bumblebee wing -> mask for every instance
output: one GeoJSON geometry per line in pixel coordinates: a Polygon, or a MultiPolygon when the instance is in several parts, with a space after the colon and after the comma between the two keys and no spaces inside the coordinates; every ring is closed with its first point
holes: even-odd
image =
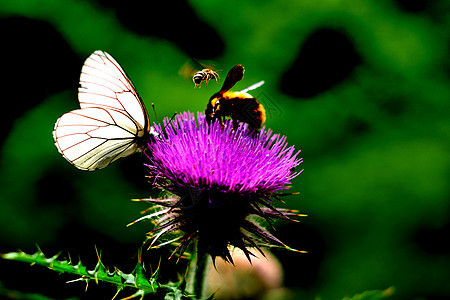
{"type": "Polygon", "coordinates": [[[243,78],[244,73],[245,69],[242,65],[236,65],[229,71],[226,78],[220,91],[220,93],[223,93],[230,90],[235,84],[243,78]]]}
{"type": "Polygon", "coordinates": [[[265,82],[263,81],[259,81],[261,82],[258,82],[250,86],[245,89],[240,91],[242,93],[247,93],[247,92],[258,88],[264,84],[265,82]]]}

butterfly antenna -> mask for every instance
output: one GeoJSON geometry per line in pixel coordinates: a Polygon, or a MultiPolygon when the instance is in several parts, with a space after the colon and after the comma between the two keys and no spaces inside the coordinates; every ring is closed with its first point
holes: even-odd
{"type": "Polygon", "coordinates": [[[170,119],[169,121],[165,126],[164,128],[165,130],[167,126],[173,121],[175,117],[178,113],[176,112],[175,111],[173,115],[170,119]]]}
{"type": "Polygon", "coordinates": [[[167,134],[166,136],[167,131],[166,128],[171,124],[175,117],[178,113],[176,112],[175,111],[173,115],[170,119],[169,122],[165,123],[164,127],[162,128],[162,132],[165,137],[166,138],[167,138],[167,134]]]}
{"type": "Polygon", "coordinates": [[[158,119],[155,107],[154,103],[150,104],[152,105],[152,108],[155,116],[156,122],[159,122],[158,119]]]}

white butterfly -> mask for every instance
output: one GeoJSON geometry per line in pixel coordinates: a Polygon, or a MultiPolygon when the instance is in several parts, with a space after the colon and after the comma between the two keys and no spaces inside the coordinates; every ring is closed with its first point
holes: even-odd
{"type": "Polygon", "coordinates": [[[104,51],[96,51],[86,59],[81,71],[79,93],[79,101],[81,109],[71,111],[63,115],[56,121],[53,133],[55,145],[64,158],[79,169],[92,171],[103,168],[120,158],[130,155],[147,142],[149,137],[158,135],[150,125],[148,114],[145,106],[125,72],[113,57],[104,51]]]}

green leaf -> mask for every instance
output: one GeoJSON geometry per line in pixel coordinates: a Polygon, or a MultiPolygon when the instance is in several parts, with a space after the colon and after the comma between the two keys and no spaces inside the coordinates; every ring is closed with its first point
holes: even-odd
{"type": "Polygon", "coordinates": [[[375,300],[387,298],[393,294],[395,290],[394,287],[390,287],[384,290],[376,290],[366,291],[362,293],[354,295],[354,296],[350,298],[348,297],[343,298],[343,300],[375,300]]]}
{"type": "Polygon", "coordinates": [[[111,272],[102,262],[99,254],[97,252],[98,261],[94,269],[90,270],[79,261],[76,265],[70,260],[58,260],[59,254],[47,258],[39,248],[35,254],[28,254],[22,251],[3,254],[0,255],[4,259],[29,263],[32,265],[38,265],[46,267],[51,270],[61,273],[77,274],[78,278],[68,282],[83,281],[87,283],[92,280],[99,283],[99,281],[112,284],[117,287],[117,294],[126,287],[134,289],[135,293],[125,299],[130,299],[140,297],[141,300],[146,294],[152,294],[167,295],[168,299],[181,299],[185,292],[179,288],[181,284],[175,284],[171,283],[165,284],[161,284],[157,282],[158,276],[158,269],[148,278],[144,271],[144,267],[139,260],[134,270],[130,273],[125,273],[116,268],[111,272]]]}

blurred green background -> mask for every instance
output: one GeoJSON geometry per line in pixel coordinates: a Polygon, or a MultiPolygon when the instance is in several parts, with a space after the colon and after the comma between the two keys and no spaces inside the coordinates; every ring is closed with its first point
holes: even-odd
{"type": "MultiPolygon", "coordinates": [[[[302,255],[276,251],[286,271],[285,285],[292,291],[291,299],[337,299],[367,290],[396,286],[395,299],[448,299],[450,295],[449,141],[450,133],[449,45],[450,5],[448,1],[369,0],[343,1],[335,0],[173,1],[162,3],[144,1],[22,0],[2,0],[0,4],[2,111],[0,138],[0,253],[17,250],[34,251],[36,243],[51,256],[60,250],[95,264],[94,245],[103,250],[104,264],[126,268],[135,264],[136,252],[149,228],[147,223],[125,228],[145,207],[129,199],[149,197],[151,185],[146,182],[143,156],[135,155],[96,172],[83,172],[68,164],[55,149],[51,134],[56,119],[64,113],[78,107],[77,92],[79,73],[84,59],[97,49],[105,50],[117,59],[130,76],[151,113],[150,105],[154,101],[159,119],[176,111],[204,111],[208,98],[221,87],[214,82],[195,90],[191,81],[177,74],[180,68],[190,57],[217,61],[222,79],[232,65],[241,64],[246,68],[245,77],[234,89],[242,89],[260,80],[267,83],[253,94],[265,105],[268,115],[266,126],[288,137],[288,141],[302,151],[304,172],[292,183],[292,191],[299,191],[301,195],[288,197],[285,205],[310,215],[299,224],[279,224],[277,234],[290,245],[310,252],[302,255]]],[[[42,293],[55,298],[88,297],[82,284],[65,284],[70,279],[45,270],[0,260],[0,280],[7,288],[42,293]]],[[[109,299],[116,291],[107,289],[103,294],[109,299]]]]}

